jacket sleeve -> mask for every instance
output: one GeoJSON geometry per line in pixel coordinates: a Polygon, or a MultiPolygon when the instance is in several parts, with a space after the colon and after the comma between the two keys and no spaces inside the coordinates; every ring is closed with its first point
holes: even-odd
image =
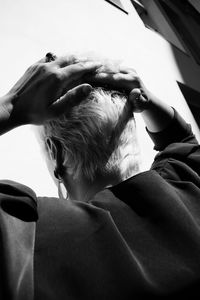
{"type": "Polygon", "coordinates": [[[0,182],[0,266],[1,264],[0,273],[0,299],[19,300],[33,300],[33,254],[35,235],[35,229],[37,217],[37,206],[36,197],[33,191],[27,187],[18,183],[5,180],[0,182]]]}
{"type": "Polygon", "coordinates": [[[199,187],[200,181],[200,146],[196,138],[191,129],[191,126],[184,121],[179,114],[175,110],[175,115],[173,120],[167,129],[161,132],[157,133],[149,133],[151,137],[155,144],[155,149],[160,151],[156,156],[153,163],[151,168],[157,171],[160,175],[166,179],[183,182],[192,182],[199,187]]]}
{"type": "Polygon", "coordinates": [[[155,146],[154,147],[155,150],[160,151],[164,150],[167,146],[173,143],[177,143],[182,141],[186,139],[190,142],[192,143],[196,143],[197,145],[197,141],[194,136],[191,129],[191,126],[185,122],[185,121],[178,113],[174,108],[174,117],[173,119],[167,128],[157,133],[153,133],[146,129],[153,142],[155,146]]]}

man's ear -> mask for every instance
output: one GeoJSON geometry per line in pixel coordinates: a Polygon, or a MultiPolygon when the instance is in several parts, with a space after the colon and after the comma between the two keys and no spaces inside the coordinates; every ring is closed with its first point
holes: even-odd
{"type": "Polygon", "coordinates": [[[57,152],[56,146],[55,145],[52,139],[48,137],[46,140],[46,143],[49,155],[50,155],[51,160],[56,160],[57,152]]]}
{"type": "Polygon", "coordinates": [[[63,175],[64,163],[64,156],[63,149],[61,143],[57,139],[53,138],[47,138],[46,140],[46,144],[49,151],[49,156],[50,154],[51,159],[55,161],[55,167],[60,175],[61,176],[63,175]]]}

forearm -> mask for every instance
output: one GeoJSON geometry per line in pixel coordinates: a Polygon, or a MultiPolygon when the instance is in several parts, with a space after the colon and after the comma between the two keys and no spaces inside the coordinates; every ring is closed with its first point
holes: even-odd
{"type": "Polygon", "coordinates": [[[141,113],[146,125],[147,129],[151,132],[159,132],[163,130],[168,127],[174,116],[174,111],[172,107],[161,101],[159,99],[149,92],[148,93],[148,98],[149,100],[147,108],[141,113]]]}
{"type": "Polygon", "coordinates": [[[1,135],[11,130],[17,126],[18,125],[15,125],[13,121],[12,121],[10,117],[12,110],[12,97],[13,99],[12,95],[6,95],[2,97],[0,97],[0,135],[1,135]]]}

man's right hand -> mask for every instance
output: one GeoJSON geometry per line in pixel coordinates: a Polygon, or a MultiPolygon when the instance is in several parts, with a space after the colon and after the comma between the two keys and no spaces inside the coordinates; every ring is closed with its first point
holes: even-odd
{"type": "Polygon", "coordinates": [[[6,128],[1,128],[7,126],[8,130],[20,125],[29,124],[41,124],[47,120],[55,118],[75,105],[88,95],[92,88],[89,84],[85,84],[83,80],[84,75],[94,73],[100,66],[100,64],[96,62],[79,62],[73,61],[73,64],[69,64],[70,57],[66,56],[66,57],[57,58],[55,61],[47,62],[43,59],[37,63],[33,64],[25,73],[14,86],[7,95],[1,98],[0,105],[0,118],[1,132],[7,131],[6,128]]]}

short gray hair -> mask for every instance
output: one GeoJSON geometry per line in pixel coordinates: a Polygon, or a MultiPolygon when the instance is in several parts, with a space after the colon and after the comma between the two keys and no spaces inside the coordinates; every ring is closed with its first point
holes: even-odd
{"type": "Polygon", "coordinates": [[[89,180],[94,180],[97,174],[103,175],[119,172],[119,161],[121,157],[121,151],[124,146],[131,143],[132,145],[132,153],[135,155],[134,164],[135,171],[139,169],[138,153],[138,146],[136,136],[135,122],[130,103],[129,103],[125,94],[117,91],[100,88],[93,88],[89,96],[78,105],[73,107],[70,111],[62,115],[57,119],[46,122],[43,126],[43,142],[48,138],[57,139],[60,143],[65,154],[64,161],[64,166],[67,168],[67,172],[76,178],[80,175],[89,180]]]}

